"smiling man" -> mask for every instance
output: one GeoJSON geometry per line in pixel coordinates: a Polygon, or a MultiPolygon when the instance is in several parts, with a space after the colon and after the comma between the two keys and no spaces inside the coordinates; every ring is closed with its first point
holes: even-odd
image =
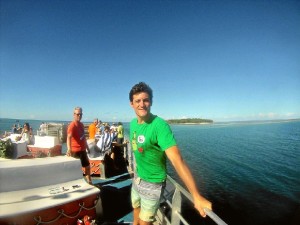
{"type": "Polygon", "coordinates": [[[173,134],[168,123],[161,118],[151,113],[151,109],[153,98],[153,93],[151,88],[142,81],[132,87],[129,94],[130,106],[134,109],[136,116],[130,123],[130,135],[131,145],[134,155],[136,164],[135,169],[134,179],[132,187],[131,196],[132,205],[134,210],[134,225],[149,225],[153,223],[165,186],[166,176],[167,178],[166,159],[168,158],[171,162],[180,177],[192,195],[195,207],[204,218],[206,215],[203,208],[213,209],[211,203],[200,194],[196,186],[195,181],[187,165],[182,157],[173,134]]]}

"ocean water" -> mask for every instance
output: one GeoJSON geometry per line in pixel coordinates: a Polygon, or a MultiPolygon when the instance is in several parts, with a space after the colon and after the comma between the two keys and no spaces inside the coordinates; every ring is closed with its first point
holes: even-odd
{"type": "MultiPolygon", "coordinates": [[[[300,224],[299,218],[300,212],[300,121],[278,122],[223,123],[208,125],[171,125],[179,147],[184,158],[190,168],[203,195],[212,201],[214,211],[227,223],[231,225],[293,225],[300,224]]],[[[193,209],[187,208],[184,213],[188,215],[190,224],[215,224],[208,220],[199,219],[193,209]]],[[[0,119],[0,134],[10,129],[15,120],[0,119]]],[[[42,121],[28,121],[35,133],[42,121]]],[[[172,166],[168,165],[170,175],[181,183],[172,166]]],[[[128,133],[129,124],[124,122],[125,133],[128,133]]],[[[26,121],[20,120],[20,125],[26,121]]]]}
{"type": "MultiPolygon", "coordinates": [[[[226,222],[232,225],[236,224],[259,225],[300,224],[299,218],[294,218],[300,215],[300,121],[264,123],[242,123],[186,126],[178,125],[172,127],[183,156],[190,167],[203,194],[213,202],[214,211],[226,222]]],[[[171,168],[172,175],[176,176],[171,168]]],[[[193,224],[202,224],[197,223],[193,220],[193,224]]]]}

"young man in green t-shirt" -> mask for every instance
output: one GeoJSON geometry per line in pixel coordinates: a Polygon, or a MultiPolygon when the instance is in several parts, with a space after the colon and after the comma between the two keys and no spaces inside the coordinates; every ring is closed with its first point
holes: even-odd
{"type": "Polygon", "coordinates": [[[151,113],[151,109],[153,96],[152,89],[146,84],[141,82],[133,86],[129,94],[130,104],[136,114],[136,118],[131,121],[130,126],[130,140],[136,163],[135,168],[134,182],[133,182],[131,194],[132,205],[134,209],[134,225],[145,225],[152,224],[159,205],[162,194],[164,189],[166,177],[166,158],[169,159],[180,177],[185,184],[192,195],[195,207],[204,218],[206,215],[203,208],[212,209],[212,204],[199,193],[194,179],[187,165],[181,155],[173,134],[168,123],[159,117],[151,113]]]}

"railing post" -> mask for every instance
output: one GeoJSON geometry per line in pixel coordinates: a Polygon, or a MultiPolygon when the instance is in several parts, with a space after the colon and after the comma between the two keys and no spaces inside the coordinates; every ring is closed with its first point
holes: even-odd
{"type": "MultiPolygon", "coordinates": [[[[181,194],[185,196],[189,201],[193,203],[194,202],[192,197],[190,193],[188,192],[181,186],[172,178],[168,175],[167,179],[175,188],[172,201],[172,211],[171,224],[178,225],[180,224],[180,219],[183,223],[184,224],[189,224],[185,222],[184,223],[184,218],[181,217],[181,212],[182,202],[181,204],[182,199],[181,194]],[[180,216],[179,214],[180,211],[180,216]]],[[[204,208],[205,213],[217,224],[220,225],[227,225],[227,223],[226,223],[212,211],[206,208],[204,208]]]]}
{"type": "Polygon", "coordinates": [[[105,169],[105,163],[103,158],[103,162],[102,160],[99,165],[100,169],[100,176],[103,180],[104,179],[106,178],[105,169]]]}
{"type": "Polygon", "coordinates": [[[172,199],[172,207],[171,224],[174,225],[180,225],[180,218],[178,214],[181,213],[181,209],[182,199],[180,191],[176,188],[172,199]]]}

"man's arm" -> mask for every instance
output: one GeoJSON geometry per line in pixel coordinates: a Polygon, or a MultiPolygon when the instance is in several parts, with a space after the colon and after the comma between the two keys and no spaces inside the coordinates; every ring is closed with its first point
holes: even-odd
{"type": "Polygon", "coordinates": [[[86,138],[85,139],[86,145],[86,149],[88,153],[90,153],[90,149],[86,138]]]}
{"type": "Polygon", "coordinates": [[[66,155],[69,156],[71,155],[70,150],[71,152],[71,139],[72,135],[71,134],[67,134],[67,151],[66,155]]]}
{"type": "Polygon", "coordinates": [[[208,208],[208,209],[212,210],[212,206],[211,202],[204,198],[199,192],[194,179],[191,172],[189,168],[183,159],[180,152],[178,147],[177,146],[173,146],[171,147],[165,151],[167,156],[171,162],[175,169],[178,174],[188,189],[192,196],[194,201],[194,205],[197,210],[198,210],[202,217],[206,217],[206,213],[204,212],[204,208],[208,208]]]}

